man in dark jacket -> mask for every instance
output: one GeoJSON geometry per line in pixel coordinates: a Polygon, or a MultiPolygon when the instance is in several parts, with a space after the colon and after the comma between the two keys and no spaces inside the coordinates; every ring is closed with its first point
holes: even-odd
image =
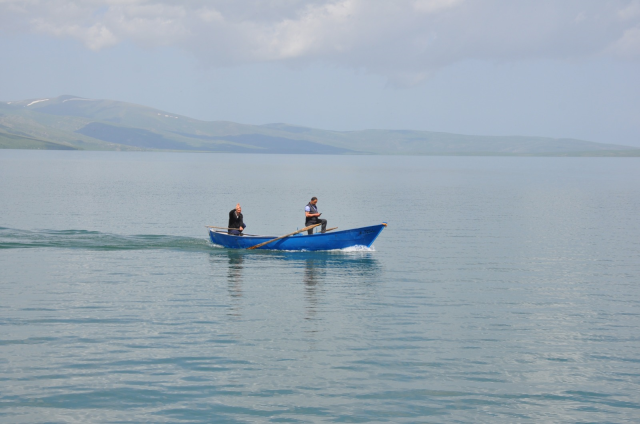
{"type": "Polygon", "coordinates": [[[241,212],[241,207],[239,203],[238,203],[235,208],[229,212],[229,218],[228,229],[229,227],[228,234],[241,235],[242,231],[246,228],[246,226],[243,221],[243,216],[241,212]]]}
{"type": "MultiPolygon", "coordinates": [[[[311,200],[305,208],[305,227],[316,224],[321,223],[321,233],[325,233],[327,225],[327,220],[323,219],[319,219],[320,213],[319,213],[316,205],[319,199],[313,196],[311,200]]],[[[308,230],[308,235],[313,234],[313,229],[308,230]]]]}

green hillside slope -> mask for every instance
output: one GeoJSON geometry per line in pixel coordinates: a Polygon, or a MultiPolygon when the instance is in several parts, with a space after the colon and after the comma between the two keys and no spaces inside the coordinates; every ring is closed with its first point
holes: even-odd
{"type": "Polygon", "coordinates": [[[77,150],[77,148],[70,146],[51,142],[13,134],[0,130],[0,149],[28,149],[51,150],[77,150]]]}

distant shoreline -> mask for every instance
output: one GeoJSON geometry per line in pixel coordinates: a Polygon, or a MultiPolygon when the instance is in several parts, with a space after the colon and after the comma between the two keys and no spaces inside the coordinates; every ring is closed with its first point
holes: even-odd
{"type": "Polygon", "coordinates": [[[26,148],[8,148],[0,147],[0,152],[5,151],[31,151],[72,152],[102,152],[125,153],[170,153],[203,154],[215,154],[260,155],[270,156],[277,155],[322,156],[338,156],[342,157],[355,156],[395,156],[418,157],[491,157],[522,158],[526,157],[535,158],[631,158],[640,157],[640,149],[628,151],[594,152],[584,152],[553,154],[491,154],[487,153],[477,154],[464,153],[420,154],[386,153],[374,153],[358,152],[343,154],[288,153],[247,153],[203,151],[167,150],[100,150],[94,149],[90,150],[86,149],[26,148]]]}

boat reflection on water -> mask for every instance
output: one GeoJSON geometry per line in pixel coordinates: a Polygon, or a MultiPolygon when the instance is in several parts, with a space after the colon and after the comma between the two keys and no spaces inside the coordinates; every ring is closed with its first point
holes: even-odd
{"type": "Polygon", "coordinates": [[[304,259],[304,267],[303,278],[305,289],[305,297],[307,301],[306,311],[307,315],[305,319],[311,319],[316,315],[318,302],[318,286],[324,279],[326,275],[326,262],[320,258],[312,258],[314,257],[304,259]]]}
{"type": "Polygon", "coordinates": [[[372,251],[359,251],[299,252],[247,250],[216,248],[210,255],[210,260],[215,275],[226,279],[231,305],[232,315],[239,315],[246,283],[258,280],[279,279],[288,279],[292,276],[300,275],[306,301],[306,319],[312,319],[316,316],[325,285],[348,286],[348,290],[364,290],[368,292],[382,272],[382,267],[372,251]]]}
{"type": "Polygon", "coordinates": [[[228,290],[232,303],[231,310],[229,314],[233,316],[240,316],[241,302],[240,302],[243,294],[242,289],[242,278],[244,257],[240,252],[227,249],[228,263],[227,276],[228,286],[228,290]]]}
{"type": "Polygon", "coordinates": [[[370,286],[377,275],[381,274],[381,267],[373,252],[367,251],[363,252],[316,252],[288,253],[286,260],[291,262],[294,267],[302,267],[302,279],[304,284],[306,304],[306,319],[311,320],[315,318],[321,303],[322,294],[328,285],[343,285],[347,284],[352,287],[370,286]]]}

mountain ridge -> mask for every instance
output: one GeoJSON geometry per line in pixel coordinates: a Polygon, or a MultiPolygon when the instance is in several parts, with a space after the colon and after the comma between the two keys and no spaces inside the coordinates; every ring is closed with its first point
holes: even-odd
{"type": "Polygon", "coordinates": [[[524,136],[482,136],[411,130],[389,130],[373,129],[350,131],[335,131],[278,123],[259,125],[242,124],[228,121],[203,121],[145,106],[112,100],[89,99],[68,95],[52,98],[30,99],[18,101],[0,102],[0,148],[94,150],[212,152],[225,153],[326,154],[342,155],[346,154],[508,156],[640,156],[640,148],[567,138],[561,139],[524,136]]]}

